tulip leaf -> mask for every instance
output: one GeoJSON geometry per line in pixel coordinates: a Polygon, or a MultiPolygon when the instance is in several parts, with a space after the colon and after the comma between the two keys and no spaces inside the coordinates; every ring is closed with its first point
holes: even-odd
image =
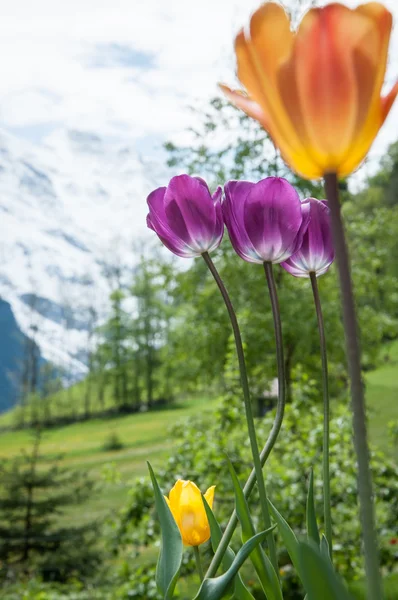
{"type": "MultiPolygon", "coordinates": [[[[222,531],[205,497],[202,494],[202,498],[204,505],[210,528],[211,536],[211,543],[214,552],[216,552],[222,537],[222,531]]],[[[234,593],[231,598],[234,600],[254,600],[254,598],[244,584],[239,573],[235,576],[234,587],[234,593]]],[[[235,554],[231,548],[228,546],[222,560],[222,564],[226,572],[231,566],[235,558],[235,554]]]]}
{"type": "Polygon", "coordinates": [[[158,589],[163,596],[165,600],[170,600],[173,596],[176,585],[179,577],[183,553],[183,547],[181,535],[177,525],[157,482],[156,478],[151,465],[147,462],[154,492],[156,509],[160,523],[162,536],[161,541],[161,546],[156,571],[156,582],[158,589]]]}
{"type": "Polygon", "coordinates": [[[304,587],[307,593],[308,600],[338,600],[353,600],[343,582],[333,569],[330,559],[324,556],[318,546],[311,540],[299,543],[299,556],[300,570],[304,587]]]}
{"type": "Polygon", "coordinates": [[[314,483],[313,470],[311,469],[309,481],[307,500],[306,516],[307,524],[307,531],[308,539],[312,539],[319,547],[320,543],[320,539],[316,516],[314,497],[314,483]]]}
{"type": "Polygon", "coordinates": [[[329,560],[331,563],[330,551],[329,544],[324,534],[322,534],[320,545],[320,549],[323,556],[329,560]]]}
{"type": "Polygon", "coordinates": [[[300,574],[299,567],[299,543],[297,537],[284,518],[275,507],[269,499],[268,501],[270,511],[273,518],[277,522],[278,529],[291,560],[294,567],[295,567],[297,574],[300,574]]]}
{"type": "MultiPolygon", "coordinates": [[[[258,545],[251,555],[251,560],[255,569],[266,596],[268,600],[283,600],[282,594],[278,577],[270,560],[262,548],[258,545]]],[[[241,525],[242,535],[242,540],[245,542],[253,536],[255,532],[246,499],[231,461],[228,458],[228,464],[230,473],[233,483],[235,493],[236,509],[237,515],[241,525]]]]}
{"type": "Polygon", "coordinates": [[[208,579],[204,579],[198,593],[193,600],[220,600],[223,596],[247,558],[258,546],[262,542],[263,542],[271,529],[269,529],[254,536],[250,539],[240,548],[227,572],[215,578],[208,579]]]}

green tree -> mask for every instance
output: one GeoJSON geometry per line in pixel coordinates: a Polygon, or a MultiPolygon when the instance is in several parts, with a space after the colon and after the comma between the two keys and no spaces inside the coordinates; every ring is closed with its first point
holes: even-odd
{"type": "Polygon", "coordinates": [[[3,462],[1,469],[0,512],[0,558],[2,562],[2,574],[5,578],[12,572],[37,572],[45,579],[64,581],[73,574],[79,576],[94,573],[100,556],[94,547],[97,526],[94,522],[81,526],[64,526],[59,522],[68,505],[84,502],[93,491],[93,483],[86,473],[68,471],[59,467],[58,458],[51,459],[49,466],[43,466],[40,454],[41,430],[36,428],[31,447],[19,457],[3,462]]]}
{"type": "Polygon", "coordinates": [[[172,393],[171,384],[172,376],[170,354],[170,337],[171,321],[174,314],[173,298],[171,294],[171,289],[174,285],[174,274],[172,266],[163,259],[160,254],[156,253],[152,256],[146,257],[142,256],[135,270],[131,293],[135,308],[135,312],[132,321],[133,344],[135,349],[134,359],[135,363],[135,387],[140,387],[138,379],[138,369],[142,368],[147,408],[152,408],[157,395],[157,399],[169,399],[172,393]],[[159,393],[165,397],[159,398],[159,393]]]}

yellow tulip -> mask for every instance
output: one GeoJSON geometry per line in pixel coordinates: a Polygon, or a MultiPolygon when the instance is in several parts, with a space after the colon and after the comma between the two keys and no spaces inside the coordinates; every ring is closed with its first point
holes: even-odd
{"type": "MultiPolygon", "coordinates": [[[[210,530],[208,521],[202,499],[201,493],[196,484],[190,481],[178,480],[170,492],[169,497],[165,497],[169,507],[180,531],[183,543],[189,546],[197,546],[207,541],[210,537],[210,530]]],[[[208,489],[204,495],[208,504],[212,508],[213,504],[215,485],[208,489]]]]}
{"type": "Polygon", "coordinates": [[[360,165],[384,122],[398,93],[398,81],[386,96],[380,96],[384,79],[392,21],[391,13],[377,1],[361,5],[354,10],[337,3],[309,10],[304,16],[296,32],[292,31],[288,16],[279,4],[267,2],[253,14],[248,28],[240,31],[236,38],[237,76],[249,94],[221,86],[226,95],[235,105],[260,122],[269,133],[285,160],[293,170],[309,180],[319,178],[329,172],[345,177],[360,165]]]}

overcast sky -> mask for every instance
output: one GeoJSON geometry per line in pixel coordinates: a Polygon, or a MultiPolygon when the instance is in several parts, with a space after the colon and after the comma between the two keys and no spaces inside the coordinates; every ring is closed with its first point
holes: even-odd
{"type": "MultiPolygon", "coordinates": [[[[35,143],[43,143],[54,130],[65,127],[92,130],[101,135],[125,138],[147,152],[159,146],[163,140],[179,134],[192,124],[192,115],[186,107],[202,102],[216,93],[218,80],[234,83],[233,37],[259,3],[250,0],[0,0],[0,126],[35,143]]],[[[373,157],[379,156],[387,144],[398,137],[398,105],[396,105],[373,151],[373,157]]],[[[398,74],[398,41],[395,29],[391,54],[397,58],[389,65],[388,80],[389,85],[398,74]]],[[[398,0],[388,0],[384,3],[398,16],[398,0]]]]}

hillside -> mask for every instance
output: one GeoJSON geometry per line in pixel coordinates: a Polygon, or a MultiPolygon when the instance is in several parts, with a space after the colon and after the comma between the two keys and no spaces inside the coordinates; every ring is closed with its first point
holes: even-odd
{"type": "MultiPolygon", "coordinates": [[[[60,452],[63,456],[60,464],[66,467],[88,471],[96,479],[100,480],[102,474],[108,465],[114,466],[121,475],[121,483],[108,484],[85,505],[74,507],[76,514],[70,514],[71,519],[78,521],[106,515],[109,511],[117,510],[125,502],[128,490],[125,483],[134,477],[146,474],[146,459],[157,465],[162,463],[172,447],[172,439],[168,430],[175,422],[200,410],[210,409],[215,403],[207,398],[192,398],[170,409],[105,419],[97,419],[48,430],[44,435],[41,447],[41,454],[49,459],[60,452]],[[112,434],[116,434],[123,447],[118,452],[103,449],[112,434]]],[[[27,430],[4,433],[0,435],[0,457],[16,456],[29,442],[31,433],[27,430]]]]}
{"type": "MultiPolygon", "coordinates": [[[[173,446],[173,440],[168,430],[174,423],[198,411],[209,410],[214,406],[214,400],[200,397],[183,400],[173,408],[144,413],[85,421],[49,430],[45,434],[42,446],[42,455],[49,457],[59,453],[63,454],[62,465],[89,471],[99,480],[107,465],[113,465],[120,474],[120,482],[108,484],[83,507],[77,507],[76,514],[71,515],[73,519],[84,520],[86,515],[101,517],[123,505],[127,494],[125,483],[135,477],[146,474],[146,460],[150,460],[155,466],[165,461],[173,446]],[[121,449],[112,451],[103,449],[111,434],[115,434],[122,445],[121,449]]],[[[398,341],[384,348],[385,364],[366,376],[370,437],[374,446],[391,454],[395,453],[388,431],[388,425],[391,420],[398,420],[398,381],[396,374],[398,363],[398,341]]],[[[16,454],[29,443],[30,431],[24,430],[4,433],[0,434],[0,457],[10,457],[16,454]]],[[[80,384],[74,387],[73,396],[76,405],[84,391],[84,385],[80,384]]],[[[13,410],[0,418],[0,425],[10,424],[13,419],[13,410]]]]}

